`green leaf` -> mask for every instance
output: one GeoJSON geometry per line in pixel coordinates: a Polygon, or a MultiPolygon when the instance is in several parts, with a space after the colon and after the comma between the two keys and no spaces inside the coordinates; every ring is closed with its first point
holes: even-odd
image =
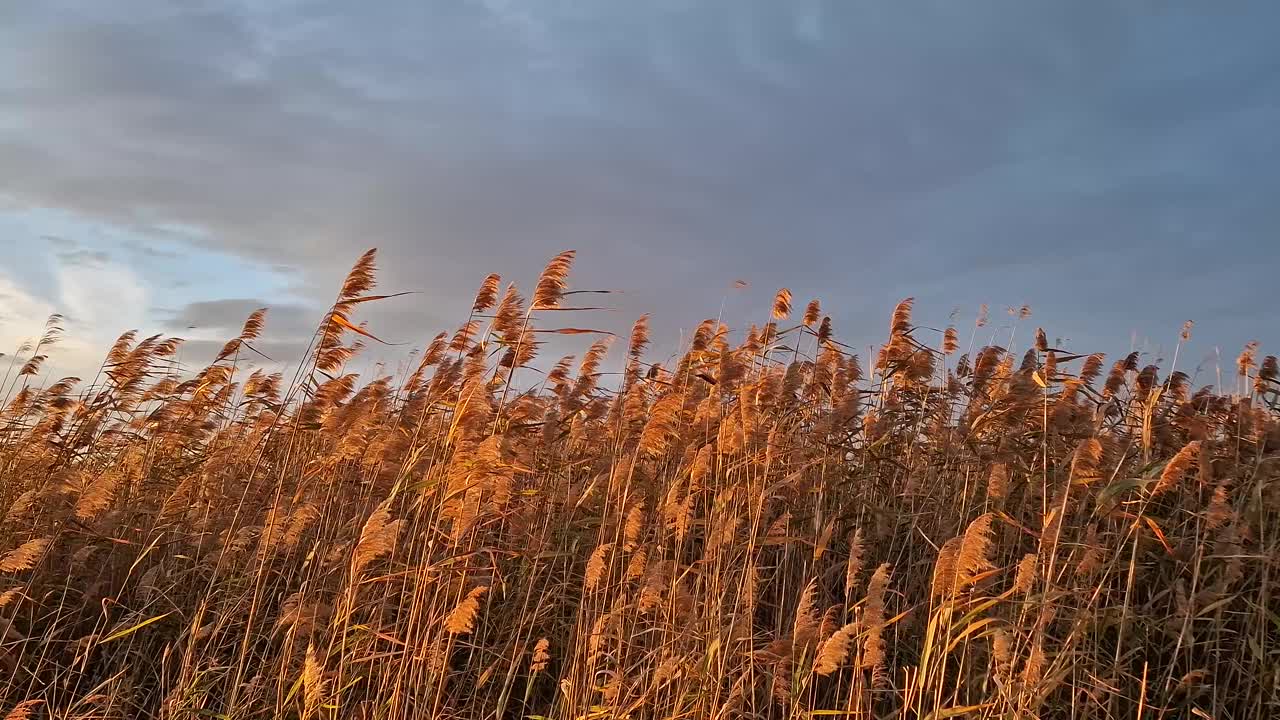
{"type": "Polygon", "coordinates": [[[127,636],[147,626],[159,621],[172,614],[172,611],[160,615],[152,617],[137,624],[114,633],[104,639],[98,644],[101,645],[127,636]]]}

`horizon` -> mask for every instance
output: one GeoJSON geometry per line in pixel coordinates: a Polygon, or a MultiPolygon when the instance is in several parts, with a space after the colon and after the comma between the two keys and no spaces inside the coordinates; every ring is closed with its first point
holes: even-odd
{"type": "MultiPolygon", "coordinates": [[[[615,383],[623,378],[628,361],[619,345],[631,333],[600,330],[594,322],[588,330],[565,322],[538,323],[531,317],[529,323],[548,340],[540,340],[537,353],[510,378],[511,386],[532,390],[542,386],[555,360],[577,360],[592,340],[605,340],[608,345],[597,375],[602,390],[616,390],[615,383]]],[[[1185,351],[1194,335],[1194,321],[1185,322],[1169,357],[1156,357],[1148,350],[1131,347],[1127,353],[1110,354],[1093,349],[1071,347],[1060,337],[1046,336],[1049,348],[1067,363],[1097,353],[1108,366],[1130,354],[1137,358],[1138,367],[1151,364],[1164,373],[1183,372],[1191,389],[1209,389],[1228,394],[1238,391],[1227,383],[1246,381],[1230,369],[1234,357],[1225,357],[1216,347],[1212,355],[1189,367],[1185,351]],[[1202,373],[1210,373],[1210,380],[1202,379],[1202,373]],[[1229,367],[1224,375],[1223,360],[1229,367]]],[[[100,349],[104,359],[77,372],[57,372],[57,351],[70,340],[74,350],[84,352],[85,346],[66,335],[67,318],[55,313],[47,318],[40,332],[29,338],[13,354],[0,352],[0,363],[5,365],[4,400],[18,389],[18,369],[22,361],[40,355],[37,389],[56,380],[74,379],[73,393],[83,394],[103,389],[104,373],[110,365],[106,347],[100,349]]],[[[237,350],[230,359],[237,373],[270,372],[289,380],[287,387],[290,395],[314,370],[307,371],[323,328],[332,323],[331,307],[320,314],[310,338],[296,356],[270,356],[267,351],[278,353],[270,340],[271,307],[249,309],[241,320],[257,324],[252,342],[241,342],[249,351],[237,350]]],[[[979,308],[968,330],[970,339],[957,348],[957,362],[966,366],[986,347],[1015,358],[1037,346],[1031,337],[1045,330],[1034,323],[1034,311],[1028,305],[993,313],[985,304],[979,308]]],[[[383,340],[358,315],[351,315],[368,341],[356,337],[357,350],[343,366],[342,374],[353,376],[357,388],[382,379],[403,382],[429,343],[415,344],[383,340]]],[[[190,342],[179,333],[154,333],[152,340],[177,340],[176,351],[165,363],[165,377],[189,380],[220,360],[229,342],[235,342],[235,331],[220,339],[195,341],[198,350],[194,358],[183,357],[190,342]]],[[[715,321],[725,330],[729,343],[741,343],[768,324],[776,324],[781,333],[778,342],[803,324],[791,313],[791,303],[796,302],[787,288],[780,288],[769,303],[773,307],[780,293],[787,293],[788,319],[779,320],[772,310],[757,321],[735,327],[725,324],[723,318],[706,317],[703,322],[715,321]]],[[[643,366],[666,366],[689,351],[691,333],[682,328],[680,342],[638,358],[643,366]]],[[[385,294],[377,290],[378,248],[371,248],[364,254],[373,260],[369,300],[376,302],[358,304],[361,311],[404,297],[412,298],[418,291],[402,291],[385,294]]],[[[879,339],[869,339],[865,345],[849,345],[834,331],[831,338],[863,366],[872,362],[882,341],[892,337],[892,329],[879,339]]],[[[911,327],[925,345],[943,346],[943,330],[962,338],[966,328],[953,324],[936,327],[914,322],[911,327]]],[[[617,308],[604,306],[574,307],[582,303],[557,304],[555,316],[609,313],[617,308]]],[[[614,290],[584,290],[574,286],[572,274],[577,252],[570,250],[565,281],[568,294],[615,295],[614,290]]],[[[795,353],[796,359],[816,361],[820,347],[802,348],[781,344],[776,350],[795,353]]],[[[471,313],[488,335],[497,310],[471,313]]],[[[127,349],[147,336],[133,327],[119,337],[127,349]]],[[[1253,340],[1242,349],[1256,365],[1259,345],[1253,340]]],[[[745,281],[737,280],[724,296],[749,289],[745,281]]],[[[956,365],[940,355],[944,374],[953,371],[956,365]]],[[[831,319],[817,297],[813,299],[821,309],[818,316],[827,323],[831,319]]],[[[448,339],[458,328],[441,328],[438,334],[448,339]]],[[[896,303],[895,312],[902,303],[915,304],[913,296],[896,303]]],[[[646,327],[652,316],[645,313],[646,327]]],[[[646,339],[646,348],[654,349],[646,339]]]]}

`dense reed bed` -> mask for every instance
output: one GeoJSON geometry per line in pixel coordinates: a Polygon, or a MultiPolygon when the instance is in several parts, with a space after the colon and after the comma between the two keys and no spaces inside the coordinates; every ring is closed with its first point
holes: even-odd
{"type": "Polygon", "coordinates": [[[402,374],[358,378],[348,372],[362,342],[376,341],[357,317],[375,296],[372,250],[349,274],[295,378],[248,370],[266,317],[256,312],[210,365],[196,372],[176,364],[177,339],[122,335],[91,382],[43,377],[40,358],[57,349],[58,323],[5,374],[0,439],[0,718],[557,718],[1270,718],[1280,714],[1280,616],[1272,602],[1280,516],[1280,432],[1276,359],[1246,348],[1228,388],[1195,388],[1179,370],[1051,346],[1042,330],[1026,353],[963,345],[986,331],[918,328],[909,298],[897,306],[877,354],[861,359],[839,340],[816,300],[797,313],[784,289],[757,328],[731,329],[705,320],[668,367],[647,362],[647,320],[641,317],[629,339],[565,327],[566,309],[592,304],[568,289],[571,251],[550,262],[527,301],[495,275],[484,279],[471,315],[455,333],[438,335],[402,374]],[[583,335],[579,357],[535,358],[549,335],[583,335]],[[625,371],[602,374],[610,351],[625,371]]]}

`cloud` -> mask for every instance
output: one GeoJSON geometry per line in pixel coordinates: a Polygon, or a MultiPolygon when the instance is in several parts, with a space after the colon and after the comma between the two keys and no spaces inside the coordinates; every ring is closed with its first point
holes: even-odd
{"type": "Polygon", "coordinates": [[[181,257],[180,253],[171,250],[167,250],[138,240],[129,240],[122,244],[127,251],[140,257],[152,259],[175,259],[181,257]]]}
{"type": "MultiPolygon", "coordinates": [[[[262,367],[274,372],[294,372],[305,354],[308,346],[307,341],[297,341],[266,339],[253,342],[252,349],[241,350],[236,358],[238,364],[243,367],[262,367]]],[[[204,367],[213,360],[224,347],[226,342],[200,339],[185,340],[180,349],[179,358],[184,367],[190,370],[204,367]]]]}
{"type": "Polygon", "coordinates": [[[52,286],[41,297],[23,285],[15,275],[0,269],[0,352],[11,353],[20,343],[40,338],[47,318],[54,313],[62,315],[63,337],[54,348],[45,350],[51,358],[46,367],[52,372],[85,376],[94,372],[107,348],[122,332],[129,329],[148,330],[150,324],[147,318],[148,293],[140,278],[128,267],[112,262],[109,254],[84,248],[72,241],[55,244],[54,263],[51,274],[52,286]]]}
{"type": "Polygon", "coordinates": [[[268,308],[261,338],[252,343],[252,349],[242,353],[241,362],[250,365],[265,366],[275,370],[285,368],[296,369],[296,364],[302,359],[323,314],[323,309],[284,302],[276,302],[255,298],[226,298],[217,300],[192,302],[178,309],[162,312],[164,330],[170,334],[184,338],[180,360],[189,368],[200,367],[211,361],[223,347],[226,341],[239,335],[246,317],[260,308],[268,308]]]}
{"type": "Polygon", "coordinates": [[[57,272],[62,312],[67,316],[69,326],[94,334],[115,333],[121,329],[144,328],[148,294],[144,286],[131,270],[121,265],[98,263],[90,265],[63,262],[57,272]]]}
{"type": "Polygon", "coordinates": [[[26,292],[4,274],[0,274],[0,350],[10,355],[16,347],[24,342],[38,339],[44,326],[45,319],[55,312],[53,307],[26,292]]]}
{"type": "Polygon", "coordinates": [[[79,248],[79,243],[71,239],[55,235],[45,234],[39,238],[51,247],[60,252],[66,252],[73,251],[79,248]]]}
{"type": "MultiPolygon", "coordinates": [[[[28,293],[4,273],[0,271],[0,351],[4,356],[0,361],[6,366],[17,358],[30,358],[31,350],[20,354],[16,351],[25,344],[29,347],[39,341],[45,330],[46,320],[58,310],[55,306],[28,293]]],[[[39,351],[50,356],[43,368],[47,374],[60,376],[91,377],[101,357],[104,348],[89,338],[67,334],[61,338],[53,348],[44,347],[39,351]]]]}
{"type": "MultiPolygon", "coordinates": [[[[1270,138],[1280,100],[1269,33],[1280,12],[1264,4],[1230,16],[1179,3],[1148,12],[1120,7],[1029,3],[997,10],[968,6],[712,1],[701,3],[383,3],[365,9],[328,1],[275,7],[138,5],[127,16],[87,3],[15,5],[0,13],[0,108],[0,135],[0,194],[26,206],[63,208],[153,236],[169,225],[191,229],[180,241],[297,269],[287,302],[310,309],[325,307],[345,270],[366,246],[381,247],[383,287],[423,294],[368,310],[376,331],[397,339],[419,339],[459,319],[484,273],[499,271],[529,287],[541,263],[564,247],[581,250],[576,283],[626,290],[604,321],[621,330],[640,312],[655,312],[655,333],[671,337],[717,309],[729,280],[745,275],[764,295],[780,284],[825,297],[850,334],[876,331],[895,300],[921,286],[955,301],[1115,308],[1125,329],[1097,339],[1115,341],[1144,318],[1128,306],[1135,274],[1155,261],[1165,274],[1142,293],[1143,312],[1163,304],[1189,310],[1178,287],[1203,272],[1259,274],[1235,262],[1267,244],[1278,217],[1263,189],[1280,183],[1280,149],[1270,138]],[[1098,270],[1098,254],[1112,251],[1115,263],[1098,270]]],[[[1245,330],[1226,317],[1199,319],[1233,340],[1245,330]]],[[[736,322],[760,319],[747,297],[730,309],[736,322]]],[[[1061,320],[1082,329],[1092,317],[1067,310],[1061,320]]]]}
{"type": "Polygon", "coordinates": [[[79,249],[56,253],[57,259],[64,265],[90,267],[104,265],[111,262],[112,258],[111,254],[106,251],[81,248],[79,249]]]}
{"type": "Polygon", "coordinates": [[[217,300],[193,302],[173,313],[165,322],[166,329],[177,331],[195,328],[203,333],[224,333],[227,340],[238,333],[246,318],[253,312],[261,308],[267,308],[266,325],[267,331],[274,335],[292,338],[311,335],[323,312],[313,312],[302,306],[286,304],[275,304],[261,299],[229,298],[217,300]]]}

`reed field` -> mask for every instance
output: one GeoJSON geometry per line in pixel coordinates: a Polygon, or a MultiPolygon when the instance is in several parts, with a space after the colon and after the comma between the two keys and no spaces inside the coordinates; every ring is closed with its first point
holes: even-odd
{"type": "Polygon", "coordinates": [[[1280,718],[1280,610],[1271,602],[1280,565],[1280,373],[1276,359],[1248,346],[1216,387],[1200,387],[1178,367],[1057,347],[1024,316],[1015,350],[975,342],[992,336],[984,317],[964,328],[921,328],[903,299],[878,338],[841,338],[820,305],[782,291],[754,327],[704,320],[671,360],[652,364],[645,316],[627,337],[592,331],[590,308],[608,299],[571,287],[572,251],[552,258],[527,298],[494,274],[482,280],[471,314],[387,377],[356,376],[361,346],[379,342],[359,316],[372,303],[414,301],[376,295],[374,251],[360,257],[289,375],[252,369],[271,314],[255,312],[207,368],[179,364],[179,339],[122,334],[93,379],[47,377],[40,364],[59,350],[60,322],[0,367],[0,718],[452,719],[1037,718],[1280,718]],[[581,347],[563,360],[538,355],[552,337],[581,347]]]}

